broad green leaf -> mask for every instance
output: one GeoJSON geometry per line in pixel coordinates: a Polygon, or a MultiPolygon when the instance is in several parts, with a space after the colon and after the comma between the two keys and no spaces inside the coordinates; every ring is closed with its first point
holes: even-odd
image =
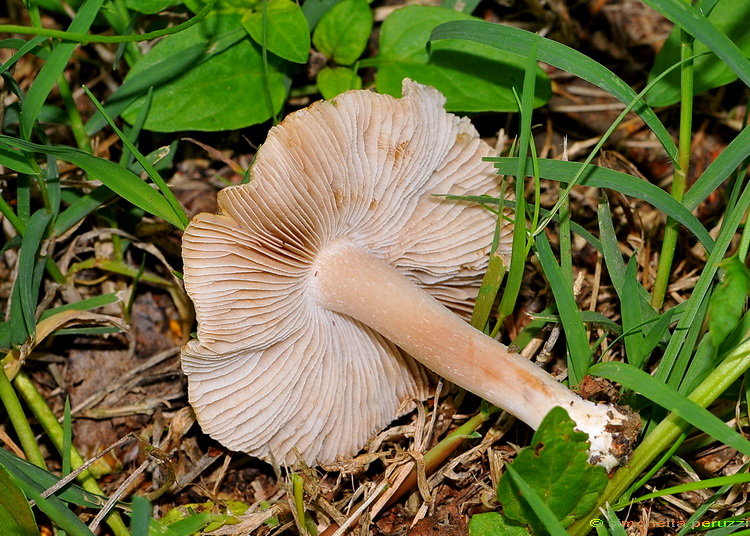
{"type": "MultiPolygon", "coordinates": [[[[217,0],[208,16],[211,17],[226,15],[242,16],[249,10],[257,9],[260,7],[262,0],[217,0]]],[[[192,12],[197,13],[203,9],[207,3],[207,0],[184,0],[184,3],[192,12]]]]}
{"type": "Polygon", "coordinates": [[[506,474],[513,480],[513,484],[518,491],[517,495],[522,498],[529,506],[539,521],[539,531],[532,534],[539,534],[543,536],[568,536],[564,526],[556,517],[546,502],[526,480],[516,472],[512,465],[506,466],[506,474]]]}
{"type": "Polygon", "coordinates": [[[326,67],[319,72],[317,76],[317,85],[320,92],[325,99],[330,99],[346,91],[353,89],[362,89],[362,79],[352,70],[345,67],[333,67],[335,68],[326,67]]]}
{"type": "Polygon", "coordinates": [[[724,62],[731,68],[746,85],[750,86],[750,61],[740,49],[730,39],[703,16],[700,11],[684,0],[642,0],[647,4],[661,13],[670,20],[683,28],[691,35],[702,42],[724,62]]]}
{"type": "MultiPolygon", "coordinates": [[[[638,98],[638,94],[610,70],[578,51],[549,39],[540,39],[536,34],[520,29],[474,19],[449,22],[435,29],[431,37],[432,42],[444,39],[462,39],[482,43],[510,54],[527,56],[534,42],[538,43],[537,58],[543,62],[575,75],[601,88],[624,103],[629,104],[638,98]]],[[[677,162],[677,148],[669,133],[649,106],[640,101],[633,109],[646,123],[660,141],[672,161],[677,162]]]]}
{"type": "MultiPolygon", "coordinates": [[[[608,480],[605,468],[588,464],[588,434],[576,431],[574,422],[563,408],[555,407],[547,415],[534,435],[530,446],[521,450],[511,465],[513,472],[520,476],[544,503],[555,517],[564,526],[570,525],[575,519],[588,513],[594,507],[597,498],[606,485],[608,480]]],[[[507,516],[529,526],[532,534],[542,534],[543,525],[538,515],[539,509],[527,502],[528,494],[522,492],[517,481],[510,473],[504,473],[498,485],[497,495],[507,516]]]]}
{"type": "Polygon", "coordinates": [[[343,0],[331,8],[320,20],[313,34],[313,43],[316,49],[338,64],[343,65],[352,65],[363,53],[368,43],[373,24],[373,16],[367,0],[343,0]]]}
{"type": "Polygon", "coordinates": [[[39,152],[51,155],[76,165],[94,178],[98,179],[113,191],[131,203],[148,212],[163,219],[179,228],[183,227],[182,222],[162,194],[143,181],[131,172],[105,159],[96,157],[82,151],[70,147],[41,145],[22,141],[8,136],[0,135],[0,144],[5,144],[26,150],[39,152]]]}
{"type": "MultiPolygon", "coordinates": [[[[643,200],[675,219],[693,233],[709,252],[713,251],[714,241],[708,232],[693,214],[684,206],[659,187],[628,174],[597,166],[589,165],[578,182],[579,185],[606,188],[643,200]]],[[[548,159],[537,159],[540,177],[565,183],[569,182],[577,173],[581,164],[574,162],[556,161],[548,159]]],[[[493,159],[500,174],[511,175],[517,172],[517,158],[509,157],[493,159]]],[[[526,168],[526,176],[533,176],[533,165],[529,158],[526,168]]]]}
{"type": "MultiPolygon", "coordinates": [[[[269,0],[267,4],[265,37],[267,49],[282,58],[297,63],[306,63],[309,56],[310,42],[310,32],[307,20],[298,5],[290,0],[269,0]]],[[[242,24],[258,45],[263,45],[263,13],[261,9],[246,12],[242,19],[242,24]]]]}
{"type": "MultiPolygon", "coordinates": [[[[144,128],[148,130],[167,132],[186,130],[214,131],[236,129],[263,122],[281,109],[286,95],[284,76],[279,70],[280,60],[269,58],[269,85],[273,106],[270,105],[260,47],[248,37],[237,42],[219,54],[213,56],[172,80],[154,89],[149,113],[144,128]]],[[[168,37],[159,43],[135,65],[126,78],[126,82],[154,65],[178,59],[181,54],[195,45],[242,28],[237,15],[218,15],[204,20],[187,30],[168,37]]],[[[131,123],[136,119],[139,109],[146,103],[146,97],[142,96],[123,113],[123,117],[131,123]]]]}
{"type": "MultiPolygon", "coordinates": [[[[441,7],[419,6],[407,6],[394,12],[386,19],[381,28],[379,56],[367,61],[367,65],[378,66],[376,81],[378,91],[400,97],[402,80],[406,77],[438,88],[447,98],[446,108],[452,111],[472,112],[489,111],[516,111],[518,107],[512,91],[513,86],[519,89],[523,83],[525,58],[504,52],[483,44],[454,40],[433,42],[431,55],[426,52],[426,46],[433,29],[440,24],[451,21],[478,20],[466,14],[441,7]]],[[[539,69],[537,76],[535,106],[541,106],[551,97],[551,91],[548,77],[539,69]]]]}
{"type": "MultiPolygon", "coordinates": [[[[750,2],[730,0],[721,0],[708,17],[708,21],[735,43],[745,55],[750,55],[750,26],[744,22],[750,19],[750,2]]],[[[727,84],[737,79],[737,75],[722,61],[713,54],[698,57],[694,62],[694,94],[699,94],[710,89],[727,84]]],[[[673,70],[648,93],[647,100],[652,106],[664,106],[678,102],[680,98],[680,70],[673,70]]],[[[649,82],[668,68],[680,61],[680,29],[675,28],[656,57],[653,68],[649,74],[649,82]]],[[[709,52],[708,47],[698,40],[693,47],[696,55],[709,52]]]]}
{"type": "Polygon", "coordinates": [[[723,260],[719,265],[723,270],[722,282],[714,292],[709,302],[709,329],[711,333],[714,347],[718,348],[731,332],[739,325],[750,288],[750,271],[736,255],[723,260]]]}
{"type": "Polygon", "coordinates": [[[27,499],[23,492],[19,488],[10,473],[0,464],[0,533],[6,536],[34,536],[39,534],[35,520],[27,499]]]}
{"type": "Polygon", "coordinates": [[[326,13],[341,0],[305,0],[302,6],[302,11],[306,18],[310,29],[313,30],[317,25],[324,14],[326,13]]]}
{"type": "Polygon", "coordinates": [[[509,519],[497,512],[488,512],[474,515],[469,522],[469,536],[528,536],[528,532],[524,526],[519,523],[509,519]]]}
{"type": "MultiPolygon", "coordinates": [[[[151,87],[155,88],[171,82],[188,70],[212,55],[208,51],[213,49],[211,42],[200,42],[181,50],[181,54],[174,56],[168,56],[159,62],[154,62],[150,67],[140,70],[135,76],[130,71],[127,78],[123,83],[110,97],[103,107],[110,118],[117,117],[140,96],[145,95],[151,87]]],[[[90,137],[108,124],[103,115],[97,111],[86,124],[86,132],[90,137]]],[[[244,30],[238,29],[229,35],[234,39],[232,44],[245,36],[244,30]]]]}

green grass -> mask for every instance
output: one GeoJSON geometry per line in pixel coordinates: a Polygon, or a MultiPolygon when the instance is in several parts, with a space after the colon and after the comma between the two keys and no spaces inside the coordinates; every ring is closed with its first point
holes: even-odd
{"type": "MultiPolygon", "coordinates": [[[[625,534],[618,519],[631,504],[704,487],[719,488],[710,502],[717,502],[734,485],[746,485],[748,476],[716,477],[647,494],[644,488],[663,466],[678,463],[695,430],[750,457],[750,444],[713,404],[733,390],[740,392],[742,415],[746,417],[750,388],[737,389],[750,370],[750,317],[743,310],[747,289],[740,291],[740,316],[717,343],[710,315],[728,314],[712,296],[723,291],[724,259],[733,254],[744,264],[750,248],[750,232],[743,221],[750,208],[750,192],[745,177],[750,151],[750,127],[745,126],[687,190],[694,119],[693,40],[702,42],[746,84],[750,86],[750,60],[700,10],[681,0],[643,0],[682,28],[681,60],[671,68],[680,74],[681,103],[677,142],[644,97],[667,77],[667,70],[640,90],[633,89],[611,70],[575,49],[516,28],[430,11],[431,16],[452,20],[433,29],[430,45],[435,48],[460,39],[524,58],[516,61],[524,80],[502,93],[518,104],[518,133],[512,151],[494,161],[507,189],[515,190],[515,201],[475,197],[502,221],[505,207],[516,211],[511,265],[492,255],[471,324],[495,336],[517,312],[530,258],[537,263],[550,296],[549,304],[514,340],[522,347],[546,325],[559,324],[564,334],[568,384],[576,387],[588,373],[617,382],[638,406],[644,419],[644,433],[629,464],[616,472],[599,498],[597,508],[568,527],[568,534],[583,535],[592,530],[591,520],[603,515],[608,523],[596,527],[597,534],[625,534]],[[536,61],[546,63],[598,86],[627,107],[581,163],[539,158],[534,145],[534,110],[544,100],[535,92],[546,80],[536,61]],[[670,192],[634,176],[592,164],[615,130],[631,112],[640,117],[662,146],[663,158],[676,165],[670,192]],[[668,218],[653,287],[642,285],[644,271],[636,255],[624,259],[618,238],[618,228],[607,195],[609,189],[646,203],[668,218]],[[582,309],[573,288],[576,234],[594,247],[618,299],[616,320],[582,309]],[[708,257],[686,302],[665,308],[665,298],[684,229],[708,257]],[[693,211],[725,182],[731,184],[718,233],[713,236],[693,211]],[[575,221],[570,195],[574,188],[600,190],[596,227],[575,221]],[[542,207],[541,181],[557,182],[559,197],[553,208],[542,207]],[[609,338],[592,336],[593,328],[606,328],[609,338]],[[546,233],[555,233],[559,240],[550,241],[546,233]]],[[[180,294],[174,281],[128,261],[128,253],[138,249],[127,234],[145,218],[158,218],[183,231],[189,219],[162,174],[174,150],[142,153],[141,141],[152,110],[171,83],[198,66],[211,66],[250,38],[238,27],[192,45],[127,77],[103,104],[86,88],[86,95],[95,111],[86,122],[74,99],[78,89],[65,78],[83,43],[131,43],[120,50],[127,70],[143,57],[135,43],[201,29],[222,6],[210,0],[181,24],[147,33],[126,33],[127,26],[144,16],[115,1],[117,13],[104,13],[102,0],[83,1],[65,31],[42,28],[39,6],[29,3],[30,27],[0,26],[0,31],[34,37],[2,39],[0,47],[16,51],[0,69],[7,88],[17,99],[17,123],[0,136],[0,163],[17,179],[0,200],[0,211],[16,234],[4,247],[17,251],[20,277],[15,278],[7,318],[0,320],[0,346],[8,351],[3,361],[7,374],[0,374],[0,401],[28,463],[0,451],[1,506],[19,510],[17,525],[34,535],[36,508],[67,534],[92,534],[68,504],[100,510],[107,500],[95,479],[85,470],[58,494],[44,495],[60,478],[50,473],[35,435],[45,433],[64,477],[85,463],[74,446],[69,408],[65,409],[62,425],[25,369],[25,355],[54,334],[83,333],[93,335],[122,330],[126,325],[89,311],[121,302],[116,294],[108,293],[49,308],[42,298],[48,284],[68,285],[82,270],[96,268],[121,277],[131,286],[148,284],[180,294]],[[114,258],[91,257],[70,262],[63,273],[56,240],[88,223],[124,230],[113,237],[114,258]],[[119,163],[95,155],[95,139],[103,131],[119,138],[119,163]],[[40,66],[26,92],[13,78],[13,67],[33,55],[40,66]],[[64,162],[75,167],[90,187],[65,186],[60,169],[64,162]],[[57,128],[69,128],[75,147],[50,138],[52,117],[57,128]],[[128,126],[120,116],[135,102],[139,107],[128,126]],[[106,19],[119,35],[100,33],[106,19]]],[[[275,13],[263,2],[260,50],[264,80],[257,96],[274,122],[279,119],[274,93],[288,94],[294,81],[289,63],[277,63],[267,30],[275,13]]],[[[118,506],[131,517],[128,524],[115,509],[106,519],[115,535],[186,534],[203,528],[209,518],[195,516],[170,529],[151,519],[149,501],[140,498],[118,506]]],[[[424,455],[430,468],[448,458],[462,441],[473,438],[496,410],[485,408],[424,455]]],[[[547,505],[512,468],[507,470],[552,534],[563,530],[547,505]]],[[[322,2],[301,5],[311,32],[332,6],[322,2]]],[[[301,482],[294,479],[294,502],[300,525],[310,525],[301,482]]],[[[362,58],[358,48],[350,69],[356,79],[358,69],[389,63],[377,58],[362,58]]],[[[426,61],[413,68],[441,79],[446,73],[426,61]]],[[[691,526],[711,515],[707,508],[699,508],[687,523],[691,526]]],[[[446,89],[449,99],[466,96],[462,88],[446,89]]],[[[716,2],[706,1],[703,10],[722,9],[716,2]]],[[[396,17],[393,32],[405,29],[396,17]]],[[[390,62],[406,61],[393,52],[390,62]]],[[[483,103],[477,103],[477,110],[494,109],[483,103]]],[[[409,43],[421,53],[424,43],[409,43]]]]}

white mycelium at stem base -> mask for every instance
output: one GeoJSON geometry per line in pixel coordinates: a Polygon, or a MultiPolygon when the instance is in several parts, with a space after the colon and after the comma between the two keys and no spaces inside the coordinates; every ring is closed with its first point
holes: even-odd
{"type": "Polygon", "coordinates": [[[507,347],[473,328],[383,261],[347,240],[340,240],[330,244],[316,256],[312,271],[314,297],[318,304],[326,309],[355,318],[384,336],[432,371],[507,411],[535,429],[555,405],[565,408],[580,430],[589,434],[591,460],[610,469],[619,464],[622,446],[616,445],[631,416],[613,407],[584,400],[561,384],[548,374],[518,354],[510,352],[507,347]]]}
{"type": "MultiPolygon", "coordinates": [[[[250,184],[225,189],[218,194],[219,214],[199,214],[187,228],[183,240],[185,287],[195,306],[199,335],[182,349],[182,367],[188,378],[189,399],[203,430],[229,448],[291,465],[297,450],[308,463],[330,463],[338,456],[354,456],[370,437],[396,418],[404,400],[425,400],[430,394],[430,375],[422,365],[513,413],[535,427],[551,407],[562,404],[582,430],[592,435],[592,458],[612,466],[612,452],[620,450],[621,415],[613,408],[582,401],[549,375],[471,327],[453,313],[468,314],[484,274],[497,216],[476,203],[446,201],[433,194],[499,196],[501,186],[492,166],[483,158],[495,155],[468,120],[445,112],[443,97],[434,89],[405,80],[402,99],[365,91],[351,91],[296,112],[272,129],[252,164],[250,184]]],[[[504,225],[496,253],[508,259],[511,229],[504,225]]]]}

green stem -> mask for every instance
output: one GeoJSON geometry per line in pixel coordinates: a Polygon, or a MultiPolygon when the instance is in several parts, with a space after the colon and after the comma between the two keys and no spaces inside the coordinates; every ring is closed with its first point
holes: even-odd
{"type": "MultiPolygon", "coordinates": [[[[600,497],[594,510],[586,517],[577,521],[570,527],[569,532],[572,536],[583,536],[591,530],[591,521],[600,515],[599,508],[609,504],[614,504],[617,500],[660,453],[668,449],[684,433],[692,426],[674,413],[670,413],[643,441],[635,451],[629,464],[617,471],[600,497]]],[[[750,341],[747,341],[733,350],[722,362],[687,398],[705,409],[750,368],[750,341]]]]}
{"type": "MultiPolygon", "coordinates": [[[[62,453],[64,436],[62,427],[54,414],[36,388],[25,373],[20,370],[13,382],[15,387],[35,416],[56,448],[62,453]]],[[[83,488],[87,491],[101,496],[105,495],[94,477],[86,469],[78,476],[78,480],[83,488]]],[[[108,516],[106,521],[116,536],[129,536],[129,532],[119,513],[113,510],[108,516]]],[[[70,454],[71,467],[75,469],[83,465],[84,461],[77,449],[72,446],[70,454]]]]}
{"type": "Polygon", "coordinates": [[[573,273],[572,252],[571,220],[570,205],[570,199],[567,195],[560,207],[559,218],[559,244],[561,272],[567,283],[572,289],[574,281],[573,273]]]}
{"type": "Polygon", "coordinates": [[[25,231],[25,223],[18,217],[10,206],[5,200],[0,197],[0,212],[8,221],[11,224],[18,234],[22,236],[25,231]]]}
{"type": "Polygon", "coordinates": [[[4,370],[0,374],[0,399],[6,411],[21,444],[21,446],[28,460],[32,463],[46,470],[46,465],[43,456],[16,394],[4,370]]]}
{"type": "MultiPolygon", "coordinates": [[[[129,26],[131,17],[126,4],[123,0],[114,0],[112,4],[113,8],[110,12],[104,11],[106,17],[108,21],[113,27],[118,34],[125,34],[129,26]]],[[[126,63],[131,67],[135,64],[138,59],[142,56],[140,49],[135,42],[129,42],[124,45],[124,55],[126,63]]]]}
{"type": "Polygon", "coordinates": [[[68,272],[68,278],[70,278],[76,273],[82,270],[95,268],[129,277],[134,279],[138,278],[142,281],[165,288],[169,288],[174,287],[174,282],[146,272],[139,275],[139,269],[128,265],[121,261],[116,260],[92,258],[72,265],[68,272]]]}
{"type": "Polygon", "coordinates": [[[88,136],[86,133],[84,123],[78,110],[76,105],[69,85],[63,73],[58,80],[58,86],[66,111],[73,135],[79,148],[89,154],[93,154],[93,150],[88,136]]]}
{"type": "Polygon", "coordinates": [[[524,179],[526,175],[525,170],[527,156],[533,145],[533,140],[531,136],[531,129],[534,89],[536,81],[536,63],[538,44],[538,39],[533,39],[527,60],[519,109],[521,113],[520,118],[518,152],[518,168],[515,178],[515,193],[516,197],[515,224],[513,231],[511,262],[506,282],[505,290],[500,300],[495,328],[492,333],[499,329],[505,319],[512,314],[515,308],[523,277],[525,262],[530,246],[531,241],[528,235],[526,224],[526,217],[525,184],[524,179]]]}
{"type": "MultiPolygon", "coordinates": [[[[687,176],[690,164],[690,150],[692,133],[694,62],[688,59],[693,56],[693,38],[682,29],[681,34],[681,60],[685,61],[680,65],[681,88],[680,127],[678,145],[678,164],[673,175],[672,188],[672,197],[678,201],[682,201],[687,183],[687,176]]],[[[660,309],[663,304],[669,282],[679,231],[679,223],[672,219],[668,218],[661,250],[655,283],[651,300],[651,304],[654,309],[660,309]]]]}
{"type": "Polygon", "coordinates": [[[83,34],[44,28],[37,28],[18,25],[0,25],[0,33],[12,33],[26,35],[41,35],[47,37],[57,38],[66,41],[78,42],[82,44],[95,43],[123,43],[147,41],[185,30],[196,24],[206,17],[217,0],[208,0],[206,4],[201,11],[192,18],[176,26],[143,34],[119,35],[115,36],[83,34]]]}
{"type": "MultiPolygon", "coordinates": [[[[491,406],[486,408],[483,402],[483,406],[480,412],[448,435],[424,455],[425,473],[429,475],[447,459],[462,443],[466,439],[472,437],[477,428],[489,419],[491,415],[500,410],[491,406]]],[[[397,502],[403,495],[417,484],[417,471],[416,467],[401,484],[385,506],[384,510],[397,502]]]]}

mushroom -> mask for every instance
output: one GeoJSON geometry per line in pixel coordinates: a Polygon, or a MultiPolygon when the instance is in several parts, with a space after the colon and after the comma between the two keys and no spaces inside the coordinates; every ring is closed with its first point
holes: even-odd
{"type": "MultiPolygon", "coordinates": [[[[250,184],[226,188],[218,194],[219,214],[198,214],[187,228],[183,242],[185,288],[195,305],[199,333],[182,349],[182,367],[189,380],[189,398],[202,429],[228,448],[291,465],[295,448],[308,463],[331,463],[337,455],[353,456],[371,436],[395,418],[405,400],[424,400],[430,393],[431,371],[501,407],[535,428],[553,406],[563,406],[591,440],[591,459],[609,467],[616,465],[628,414],[612,406],[585,401],[540,368],[474,328],[449,309],[465,313],[482,279],[497,217],[477,204],[444,201],[431,194],[500,195],[497,177],[484,158],[494,154],[467,119],[445,112],[443,96],[436,90],[405,79],[402,99],[361,90],[348,92],[291,114],[271,130],[253,165],[250,184]]],[[[509,256],[510,225],[501,231],[497,254],[509,256]]]]}

